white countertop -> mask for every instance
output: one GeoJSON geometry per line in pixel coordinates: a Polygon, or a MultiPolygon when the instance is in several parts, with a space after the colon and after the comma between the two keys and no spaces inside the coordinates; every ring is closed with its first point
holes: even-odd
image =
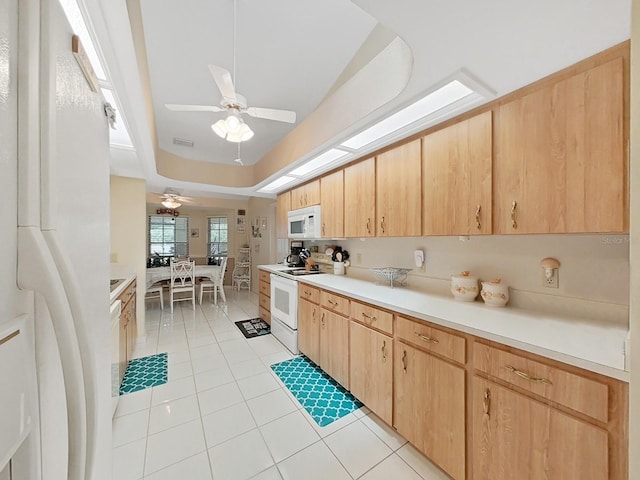
{"type": "Polygon", "coordinates": [[[135,270],[131,267],[125,265],[119,264],[111,264],[111,269],[110,276],[110,280],[121,279],[125,280],[119,284],[110,294],[110,302],[112,302],[136,279],[136,275],[135,270]]]}
{"type": "MultiPolygon", "coordinates": [[[[600,322],[509,307],[488,307],[482,301],[460,302],[450,297],[396,287],[392,288],[367,281],[340,275],[323,274],[294,277],[290,275],[280,274],[302,282],[410,316],[498,342],[628,382],[630,373],[625,370],[625,343],[628,333],[628,326],[615,323],[600,322]]],[[[283,265],[261,265],[259,269],[275,273],[288,269],[283,265]]]]}

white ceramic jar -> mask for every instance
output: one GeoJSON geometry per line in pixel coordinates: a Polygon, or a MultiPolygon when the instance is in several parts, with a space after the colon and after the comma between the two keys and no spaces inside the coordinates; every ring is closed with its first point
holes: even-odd
{"type": "Polygon", "coordinates": [[[482,288],[481,295],[486,305],[497,307],[504,307],[509,300],[509,287],[498,279],[487,282],[482,282],[482,288]]]}
{"type": "Polygon", "coordinates": [[[474,301],[478,294],[479,293],[478,278],[469,275],[469,272],[462,272],[461,274],[452,276],[451,279],[450,290],[453,295],[455,300],[464,301],[474,301]]]}

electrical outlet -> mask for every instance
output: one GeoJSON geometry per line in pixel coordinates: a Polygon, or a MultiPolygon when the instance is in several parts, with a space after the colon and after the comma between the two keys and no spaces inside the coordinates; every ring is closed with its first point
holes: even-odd
{"type": "Polygon", "coordinates": [[[359,265],[362,263],[362,255],[361,253],[357,253],[356,256],[356,264],[359,265]]]}
{"type": "Polygon", "coordinates": [[[559,269],[555,268],[557,269],[552,269],[552,273],[551,277],[547,278],[543,269],[542,273],[542,286],[549,288],[558,288],[559,280],[559,269]]]}

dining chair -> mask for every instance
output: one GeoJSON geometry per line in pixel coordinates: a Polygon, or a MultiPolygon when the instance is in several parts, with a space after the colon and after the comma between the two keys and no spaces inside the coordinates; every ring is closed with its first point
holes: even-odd
{"type": "Polygon", "coordinates": [[[171,271],[170,290],[171,312],[173,313],[173,304],[177,301],[191,300],[193,309],[195,310],[195,287],[194,282],[195,262],[187,261],[172,261],[170,267],[171,271]],[[179,294],[182,293],[188,293],[189,295],[185,296],[175,297],[175,294],[179,294]]]}
{"type": "Polygon", "coordinates": [[[145,295],[145,301],[148,300],[159,299],[160,301],[161,310],[165,309],[164,308],[163,303],[163,286],[159,283],[154,283],[151,287],[147,288],[145,295]]]}
{"type": "Polygon", "coordinates": [[[204,293],[209,293],[213,295],[213,301],[217,306],[217,294],[219,291],[223,302],[226,302],[226,298],[223,284],[227,261],[227,257],[223,257],[221,261],[220,268],[216,273],[215,277],[210,280],[203,281],[200,283],[199,298],[199,302],[201,306],[204,293]]]}

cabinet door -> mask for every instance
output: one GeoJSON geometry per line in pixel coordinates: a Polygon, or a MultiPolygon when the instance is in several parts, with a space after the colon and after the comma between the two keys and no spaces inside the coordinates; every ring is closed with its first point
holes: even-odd
{"type": "Polygon", "coordinates": [[[393,401],[394,425],[398,432],[456,480],[465,479],[465,370],[412,347],[396,341],[394,348],[394,397],[393,401]]]}
{"type": "Polygon", "coordinates": [[[541,403],[481,378],[473,377],[473,464],[474,480],[541,479],[576,480],[608,480],[608,444],[606,431],[569,416],[541,403]]]}
{"type": "Polygon", "coordinates": [[[344,236],[344,175],[342,170],[323,177],[320,180],[321,204],[322,208],[322,236],[332,238],[344,236]]]}
{"type": "Polygon", "coordinates": [[[277,238],[283,239],[288,237],[288,213],[291,208],[291,204],[290,199],[291,195],[290,192],[286,192],[277,196],[276,217],[276,230],[277,238]]]}
{"type": "Polygon", "coordinates": [[[383,153],[376,158],[376,192],[377,236],[422,236],[422,181],[421,140],[416,140],[383,153]]]}
{"type": "Polygon", "coordinates": [[[344,169],[344,237],[371,237],[376,235],[375,204],[375,158],[370,158],[350,166],[344,169]]]}
{"type": "Polygon", "coordinates": [[[618,58],[503,105],[498,109],[495,121],[496,156],[494,160],[494,211],[495,233],[566,233],[589,232],[622,232],[628,228],[627,169],[624,147],[623,102],[623,59],[618,58]]]}
{"type": "Polygon", "coordinates": [[[426,136],[422,140],[422,155],[424,172],[423,205],[424,235],[457,235],[490,234],[492,230],[492,178],[491,174],[492,162],[492,113],[489,111],[426,136]]]}
{"type": "Polygon", "coordinates": [[[349,389],[349,320],[337,314],[321,308],[320,339],[320,367],[339,383],[347,389],[349,389]]]}
{"type": "Polygon", "coordinates": [[[295,188],[290,191],[290,210],[294,210],[305,207],[305,201],[304,197],[305,193],[305,186],[301,186],[295,188]]]}
{"type": "Polygon", "coordinates": [[[320,184],[320,180],[315,180],[308,183],[303,186],[304,190],[304,206],[319,205],[321,201],[320,184]]]}
{"type": "Polygon", "coordinates": [[[350,324],[350,389],[352,393],[377,415],[388,424],[392,424],[393,366],[393,344],[391,338],[379,333],[352,320],[350,324]]]}
{"type": "Polygon", "coordinates": [[[299,312],[298,321],[298,346],[299,350],[315,363],[320,365],[320,341],[319,306],[312,303],[304,299],[300,299],[298,308],[299,312]]]}

